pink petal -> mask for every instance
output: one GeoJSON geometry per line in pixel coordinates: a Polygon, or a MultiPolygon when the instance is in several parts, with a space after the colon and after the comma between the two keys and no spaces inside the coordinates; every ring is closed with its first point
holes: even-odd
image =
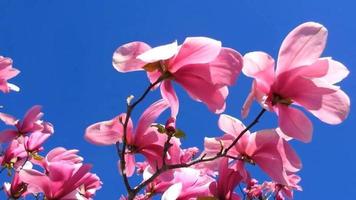
{"type": "Polygon", "coordinates": [[[312,138],[313,126],[311,122],[304,114],[304,113],[292,107],[278,104],[278,122],[281,129],[285,134],[291,137],[299,140],[303,142],[310,142],[312,138]]]}
{"type": "Polygon", "coordinates": [[[191,97],[196,100],[205,103],[212,112],[218,113],[222,113],[225,109],[226,104],[225,103],[225,99],[227,98],[228,92],[227,86],[221,88],[212,84],[212,83],[205,80],[186,71],[182,70],[182,72],[178,71],[176,74],[176,82],[182,85],[191,97]]]}
{"type": "Polygon", "coordinates": [[[1,120],[7,125],[12,125],[12,126],[16,124],[18,120],[14,117],[8,114],[2,113],[0,113],[0,120],[1,120]]]}
{"type": "Polygon", "coordinates": [[[138,137],[144,133],[159,116],[159,115],[169,107],[169,105],[167,101],[163,99],[160,99],[149,106],[144,112],[139,119],[136,131],[136,136],[134,137],[138,137]]]}
{"type": "Polygon", "coordinates": [[[19,173],[20,178],[23,182],[27,183],[32,186],[33,185],[40,189],[45,194],[50,194],[51,190],[51,182],[48,177],[44,174],[32,169],[21,169],[19,173]]]}
{"type": "MultiPolygon", "coordinates": [[[[93,144],[100,145],[110,145],[114,144],[122,139],[123,129],[121,122],[124,123],[125,118],[126,114],[122,114],[113,119],[108,121],[99,122],[92,125],[91,125],[86,129],[84,138],[88,141],[93,144]]],[[[128,124],[127,131],[128,135],[130,135],[132,131],[132,122],[130,119],[128,124]]]]}
{"type": "Polygon", "coordinates": [[[161,90],[161,94],[164,99],[169,103],[171,110],[171,116],[175,118],[177,117],[179,109],[179,101],[175,92],[172,86],[172,85],[171,81],[167,80],[162,83],[160,88],[161,90]]]}
{"type": "Polygon", "coordinates": [[[218,125],[221,130],[228,134],[232,135],[236,137],[240,134],[241,131],[245,129],[245,127],[242,122],[235,118],[231,116],[225,114],[221,114],[219,118],[218,125]]]}
{"type": "Polygon", "coordinates": [[[14,139],[18,136],[18,132],[15,130],[8,129],[8,130],[1,131],[0,134],[0,143],[4,143],[9,142],[14,139]]]}
{"type": "Polygon", "coordinates": [[[172,57],[177,54],[178,48],[177,41],[175,41],[169,44],[156,47],[149,50],[136,57],[146,63],[152,63],[158,61],[163,61],[168,59],[172,57]]]}
{"type": "Polygon", "coordinates": [[[216,40],[204,37],[188,37],[181,46],[178,53],[174,59],[169,62],[169,72],[174,73],[182,67],[189,64],[201,64],[208,63],[214,60],[219,54],[221,50],[221,42],[216,40]]]}
{"type": "Polygon", "coordinates": [[[250,111],[250,107],[251,107],[253,102],[255,99],[255,90],[256,92],[255,80],[252,84],[251,90],[246,99],[243,105],[241,110],[241,114],[242,118],[246,118],[248,115],[250,111]]]}
{"type": "Polygon", "coordinates": [[[327,29],[320,24],[313,22],[308,22],[300,25],[290,32],[284,40],[281,46],[279,53],[279,57],[277,65],[277,75],[285,71],[298,67],[311,64],[315,62],[320,56],[325,48],[327,36],[327,29]]]}
{"type": "Polygon", "coordinates": [[[349,72],[349,70],[341,63],[337,61],[330,59],[328,59],[328,70],[327,75],[326,75],[322,78],[328,82],[328,83],[333,84],[337,83],[344,79],[344,78],[348,76],[349,72]]]}
{"type": "Polygon", "coordinates": [[[113,60],[112,62],[115,69],[120,72],[128,72],[133,71],[142,70],[142,67],[147,63],[140,60],[136,57],[152,48],[147,44],[143,42],[132,42],[121,46],[117,49],[116,50],[113,55],[113,60]]]}
{"type": "Polygon", "coordinates": [[[32,130],[35,125],[33,124],[38,121],[43,115],[41,112],[42,107],[40,105],[36,105],[32,107],[26,112],[26,113],[23,119],[23,121],[21,125],[21,131],[25,132],[29,131],[33,131],[32,130]]]}
{"type": "Polygon", "coordinates": [[[299,157],[295,151],[289,143],[282,138],[280,138],[279,141],[278,145],[278,149],[281,155],[283,161],[283,165],[287,172],[295,172],[299,171],[302,167],[302,165],[301,161],[299,157]]]}
{"type": "Polygon", "coordinates": [[[242,70],[245,75],[256,79],[256,87],[260,90],[265,93],[269,92],[270,88],[274,81],[274,59],[267,54],[263,52],[253,52],[246,54],[244,57],[244,66],[242,70]]]}
{"type": "Polygon", "coordinates": [[[126,166],[125,171],[126,169],[126,174],[129,178],[130,177],[134,174],[135,170],[135,156],[132,154],[128,154],[130,153],[126,154],[125,153],[125,158],[126,166]]]}
{"type": "Polygon", "coordinates": [[[216,59],[209,64],[209,69],[211,76],[211,77],[213,84],[224,86],[227,85],[233,85],[236,81],[236,80],[242,69],[243,60],[241,54],[236,51],[232,49],[226,48],[222,48],[219,54],[216,59]]]}
{"type": "Polygon", "coordinates": [[[324,95],[323,94],[321,101],[321,106],[319,109],[315,110],[310,109],[309,111],[315,116],[321,120],[322,121],[329,124],[338,124],[340,123],[346,119],[349,113],[350,107],[350,100],[347,94],[345,94],[342,90],[338,90],[333,93],[324,95]]]}
{"type": "Polygon", "coordinates": [[[181,194],[182,188],[182,183],[176,183],[172,185],[163,193],[161,200],[176,200],[179,196],[181,194]]]}

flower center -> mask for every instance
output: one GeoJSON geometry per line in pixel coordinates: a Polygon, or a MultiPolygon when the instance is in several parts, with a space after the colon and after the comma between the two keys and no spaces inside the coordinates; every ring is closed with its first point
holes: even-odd
{"type": "Polygon", "coordinates": [[[271,101],[273,106],[277,104],[278,103],[283,104],[288,106],[293,103],[293,100],[291,98],[287,98],[283,97],[280,95],[276,93],[274,93],[273,92],[271,101]]]}

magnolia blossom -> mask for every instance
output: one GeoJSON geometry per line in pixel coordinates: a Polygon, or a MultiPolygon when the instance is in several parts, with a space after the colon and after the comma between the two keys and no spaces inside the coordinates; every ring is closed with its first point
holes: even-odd
{"type": "Polygon", "coordinates": [[[263,107],[277,114],[280,128],[286,135],[308,143],[311,140],[313,127],[311,121],[306,117],[304,113],[293,106],[299,106],[303,107],[324,122],[331,124],[337,124],[342,122],[347,116],[349,112],[350,101],[348,96],[337,86],[333,85],[339,82],[347,76],[349,72],[343,64],[328,57],[320,57],[326,44],[327,34],[326,28],[319,24],[310,22],[300,25],[287,35],[281,46],[276,69],[274,69],[274,60],[267,54],[263,52],[252,52],[245,55],[243,73],[248,76],[254,78],[254,82],[251,92],[244,105],[242,115],[247,116],[251,104],[254,99],[258,101],[263,107]]]}
{"type": "Polygon", "coordinates": [[[27,184],[33,189],[27,192],[34,193],[42,192],[47,200],[66,199],[91,199],[95,193],[101,186],[101,182],[95,174],[90,173],[91,165],[81,163],[82,158],[75,154],[76,150],[66,150],[63,148],[56,148],[50,152],[45,158],[41,166],[44,168],[44,172],[33,169],[23,169],[19,171],[20,180],[27,184]]]}
{"type": "MultiPolygon", "coordinates": [[[[131,176],[135,170],[135,154],[138,153],[142,154],[146,157],[149,164],[154,166],[162,164],[162,159],[160,159],[163,153],[163,146],[166,140],[166,135],[158,132],[156,127],[151,126],[161,113],[169,107],[168,102],[162,99],[157,101],[147,108],[140,118],[137,125],[136,129],[134,130],[132,121],[129,118],[127,129],[127,152],[125,153],[126,169],[127,176],[131,176]]],[[[100,122],[90,126],[86,129],[85,138],[91,143],[99,145],[112,145],[119,141],[122,141],[123,132],[123,128],[122,124],[125,120],[127,114],[122,114],[112,120],[104,122],[100,122]],[[115,126],[115,130],[111,128],[115,126]]]]}
{"type": "Polygon", "coordinates": [[[0,142],[8,142],[12,140],[21,136],[25,136],[31,133],[35,132],[39,132],[46,133],[50,134],[54,132],[53,127],[51,123],[42,121],[41,119],[43,115],[41,111],[41,106],[37,105],[35,105],[28,110],[24,116],[22,120],[17,119],[14,117],[10,115],[4,113],[0,113],[0,118],[6,125],[15,126],[16,129],[8,129],[1,132],[0,133],[0,142]]]}
{"type": "Polygon", "coordinates": [[[212,183],[211,182],[210,189],[213,195],[216,199],[223,200],[239,200],[241,199],[239,195],[235,192],[234,191],[235,188],[244,178],[243,170],[239,170],[242,168],[230,167],[229,168],[228,158],[224,158],[220,160],[219,172],[219,176],[217,181],[212,183]]]}
{"type": "Polygon", "coordinates": [[[132,42],[119,47],[115,52],[113,56],[113,64],[116,70],[120,72],[127,72],[141,70],[146,70],[149,78],[152,83],[156,81],[159,77],[163,77],[163,81],[161,87],[162,96],[170,102],[173,112],[174,117],[177,115],[179,106],[177,97],[171,83],[172,80],[180,84],[188,93],[193,99],[205,103],[212,112],[221,113],[225,108],[225,100],[228,94],[227,86],[233,85],[242,67],[242,58],[240,54],[232,49],[221,47],[221,42],[205,37],[188,37],[180,47],[176,41],[170,44],[152,48],[147,44],[143,42],[132,42]]]}
{"type": "MultiPolygon", "coordinates": [[[[158,177],[150,184],[146,190],[153,193],[162,193],[162,200],[186,200],[193,199],[199,197],[203,197],[212,196],[209,188],[210,184],[214,181],[214,179],[201,171],[201,170],[193,168],[182,168],[163,173],[158,177]]],[[[144,180],[145,180],[152,176],[153,168],[147,167],[143,175],[144,180]]]]}
{"type": "Polygon", "coordinates": [[[8,58],[1,56],[0,57],[0,90],[5,93],[9,92],[11,90],[15,91],[19,91],[19,87],[18,87],[15,85],[7,82],[7,80],[8,80],[16,76],[20,71],[12,67],[12,65],[13,61],[9,58],[8,58]]]}
{"type": "MultiPolygon", "coordinates": [[[[288,185],[288,179],[287,172],[297,172],[301,167],[301,163],[298,157],[292,148],[288,144],[287,142],[283,142],[275,130],[264,130],[253,133],[246,132],[230,150],[227,155],[231,156],[250,164],[257,165],[276,182],[284,185],[288,185]]],[[[209,155],[215,155],[223,148],[228,148],[239,134],[245,129],[245,126],[237,119],[227,115],[221,115],[219,119],[219,126],[226,134],[219,138],[205,138],[205,152],[209,155]]]]}

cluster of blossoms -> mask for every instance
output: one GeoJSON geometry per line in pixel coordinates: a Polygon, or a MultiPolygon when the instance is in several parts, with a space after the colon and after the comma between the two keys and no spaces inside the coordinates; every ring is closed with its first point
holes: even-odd
{"type": "MultiPolygon", "coordinates": [[[[93,198],[97,190],[100,189],[102,183],[97,175],[90,172],[91,165],[87,164],[83,164],[83,158],[77,155],[78,150],[68,150],[62,147],[53,148],[46,156],[41,156],[44,149],[43,144],[54,132],[52,124],[42,120],[41,106],[36,105],[29,109],[22,119],[18,119],[8,114],[0,112],[0,120],[6,125],[11,127],[0,132],[0,142],[2,149],[0,157],[1,172],[7,171],[7,176],[2,178],[10,182],[4,182],[2,188],[8,199],[19,199],[28,196],[33,196],[37,199],[56,200],[70,200],[75,199],[88,200],[93,198]]],[[[18,87],[7,82],[7,80],[17,75],[20,71],[12,67],[12,61],[11,59],[0,56],[0,90],[5,93],[11,90],[19,91],[18,87]]],[[[2,176],[6,176],[3,172],[2,176]]]]}
{"type": "Polygon", "coordinates": [[[294,139],[304,142],[311,142],[313,129],[312,123],[297,107],[302,107],[324,122],[331,124],[341,123],[348,115],[350,102],[348,97],[336,84],[348,75],[348,70],[343,64],[328,57],[320,57],[325,47],[327,36],[327,29],[318,23],[308,22],[297,27],[285,38],[280,49],[276,68],[272,57],[263,52],[251,52],[242,56],[235,50],[221,46],[221,42],[205,37],[189,37],[180,46],[177,42],[153,48],[142,42],[132,42],[119,47],[113,54],[113,66],[120,72],[126,72],[142,70],[146,71],[150,84],[142,96],[136,99],[131,96],[127,99],[127,111],[109,120],[96,123],[87,128],[85,138],[90,142],[97,145],[115,145],[119,155],[118,167],[123,179],[128,195],[120,198],[141,200],[150,199],[159,194],[163,200],[186,199],[211,200],[266,199],[292,199],[294,190],[302,190],[299,185],[300,177],[296,174],[302,167],[300,159],[288,141],[294,139]],[[180,142],[183,132],[176,127],[179,101],[172,82],[181,85],[192,99],[203,103],[213,112],[220,115],[218,125],[224,134],[214,138],[205,138],[203,152],[195,147],[183,149],[180,142]],[[252,88],[242,108],[242,116],[246,118],[255,99],[263,108],[253,122],[247,126],[235,117],[223,114],[229,86],[233,85],[241,71],[247,76],[253,78],[252,88]],[[150,91],[160,87],[162,98],[155,102],[144,111],[135,127],[131,119],[131,114],[137,104],[141,102],[150,91]],[[279,127],[249,132],[266,111],[277,113],[279,127]],[[248,165],[259,167],[272,180],[259,183],[249,169],[248,165]],[[142,177],[142,181],[135,187],[131,187],[129,179],[135,172],[142,177]],[[170,116],[165,123],[161,124],[156,121],[166,109],[170,109],[170,116]],[[137,162],[137,154],[143,155],[145,161],[137,162]]]}

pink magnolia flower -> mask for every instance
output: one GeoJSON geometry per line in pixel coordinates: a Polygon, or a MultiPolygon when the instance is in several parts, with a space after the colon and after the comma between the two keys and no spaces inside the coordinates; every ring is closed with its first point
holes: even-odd
{"type": "Polygon", "coordinates": [[[28,192],[35,193],[43,192],[47,200],[66,199],[92,199],[96,191],[101,188],[101,180],[94,174],[90,173],[91,165],[86,164],[82,164],[82,158],[77,155],[78,150],[67,150],[61,147],[57,147],[49,152],[44,159],[37,163],[44,169],[44,173],[34,169],[24,169],[20,170],[19,174],[22,181],[28,184],[32,189],[28,192]]]}
{"type": "Polygon", "coordinates": [[[37,132],[33,132],[30,136],[25,136],[24,141],[24,146],[27,152],[31,153],[34,156],[36,156],[38,152],[42,151],[43,149],[43,143],[52,135],[48,133],[37,132]]]}
{"type": "Polygon", "coordinates": [[[13,61],[9,58],[8,58],[1,56],[0,57],[0,90],[5,93],[7,93],[11,90],[15,91],[19,91],[19,89],[17,86],[7,82],[10,79],[16,76],[20,71],[12,67],[12,65],[13,61]]]}
{"type": "Polygon", "coordinates": [[[4,183],[3,187],[5,193],[9,199],[18,199],[22,197],[26,196],[27,192],[27,184],[23,182],[20,180],[18,172],[17,171],[14,175],[12,180],[11,183],[5,182],[4,183]]]}
{"type": "MultiPolygon", "coordinates": [[[[158,133],[157,128],[151,126],[161,113],[169,107],[168,102],[162,99],[157,101],[147,108],[141,116],[138,122],[136,130],[134,130],[132,121],[129,119],[127,130],[127,151],[125,155],[126,165],[126,172],[129,177],[135,172],[135,154],[138,153],[142,154],[146,157],[149,164],[153,166],[160,165],[162,164],[162,160],[156,158],[161,158],[163,153],[163,146],[166,140],[166,135],[164,134],[158,133]]],[[[123,131],[123,127],[121,122],[125,122],[126,114],[122,114],[110,121],[100,122],[90,126],[86,129],[85,138],[90,142],[97,145],[111,145],[116,143],[122,141],[123,131]]]]}
{"type": "Polygon", "coordinates": [[[241,200],[240,196],[236,193],[234,191],[235,187],[245,178],[243,176],[238,169],[231,167],[229,167],[228,158],[224,158],[220,160],[219,175],[218,180],[215,182],[211,183],[210,188],[210,190],[215,198],[221,200],[241,200]]]}
{"type": "Polygon", "coordinates": [[[17,141],[18,140],[13,140],[7,147],[3,155],[0,156],[0,160],[1,166],[2,166],[9,169],[10,170],[14,168],[16,169],[17,168],[20,166],[22,166],[27,156],[27,152],[25,151],[24,146],[17,141]]]}
{"type": "Polygon", "coordinates": [[[77,199],[76,197],[78,192],[77,189],[88,181],[89,181],[88,174],[91,167],[90,165],[83,165],[79,167],[76,165],[72,165],[67,163],[59,162],[55,162],[48,166],[48,171],[45,173],[43,173],[33,169],[23,169],[19,172],[21,180],[26,183],[34,187],[38,188],[39,191],[44,193],[45,197],[49,200],[64,199],[77,199]]]}
{"type": "Polygon", "coordinates": [[[53,127],[51,123],[42,121],[41,119],[43,115],[41,111],[41,106],[37,105],[34,106],[28,110],[23,119],[24,120],[19,120],[12,116],[4,113],[0,113],[0,118],[4,123],[8,125],[15,126],[16,130],[12,129],[8,129],[1,132],[0,133],[0,142],[5,143],[3,142],[8,142],[12,140],[21,136],[25,136],[31,133],[36,132],[48,133],[50,134],[54,132],[53,127]]]}
{"type": "MultiPolygon", "coordinates": [[[[148,186],[147,190],[156,193],[163,193],[161,200],[186,200],[195,199],[198,197],[204,197],[211,196],[209,186],[214,180],[213,178],[203,173],[199,169],[191,168],[181,168],[174,170],[165,172],[159,176],[148,186]]],[[[145,180],[152,176],[152,168],[147,168],[143,175],[145,180]]]]}
{"type": "MultiPolygon", "coordinates": [[[[241,138],[240,138],[233,148],[229,149],[228,155],[236,158],[250,164],[254,165],[256,164],[275,181],[284,185],[288,184],[287,172],[298,171],[301,167],[300,161],[294,150],[289,145],[287,142],[281,142],[281,138],[275,130],[262,130],[251,134],[248,130],[241,138]]],[[[237,136],[245,129],[245,126],[237,119],[227,115],[221,115],[219,119],[219,128],[225,132],[226,134],[219,138],[205,138],[205,152],[209,155],[214,155],[221,150],[222,147],[225,148],[229,147],[237,136]]]]}
{"type": "Polygon", "coordinates": [[[337,86],[333,85],[347,76],[349,72],[343,64],[328,57],[320,57],[326,44],[327,34],[327,29],[318,23],[308,22],[299,26],[289,33],[281,45],[276,69],[274,69],[274,60],[267,54],[263,52],[253,52],[249,53],[244,56],[244,66],[243,71],[245,75],[254,78],[254,81],[251,92],[246,101],[242,111],[243,117],[247,116],[251,102],[255,99],[265,108],[277,114],[280,128],[286,135],[305,142],[311,141],[313,127],[311,121],[306,117],[304,113],[294,107],[294,105],[303,107],[324,122],[331,124],[337,124],[342,122],[347,116],[349,112],[350,101],[348,96],[337,86]]]}
{"type": "Polygon", "coordinates": [[[170,44],[152,48],[147,44],[143,42],[132,42],[119,47],[114,53],[113,58],[113,64],[116,70],[120,72],[127,72],[141,70],[146,70],[149,78],[152,83],[156,81],[161,76],[165,76],[161,86],[161,90],[162,96],[170,102],[173,112],[174,117],[177,115],[179,106],[176,94],[172,86],[171,81],[173,80],[180,84],[188,93],[193,99],[205,103],[212,112],[221,113],[225,108],[225,100],[228,94],[227,86],[235,83],[236,79],[242,68],[242,58],[240,54],[232,49],[221,47],[221,42],[205,37],[188,37],[182,45],[178,46],[176,41],[170,44]]]}

